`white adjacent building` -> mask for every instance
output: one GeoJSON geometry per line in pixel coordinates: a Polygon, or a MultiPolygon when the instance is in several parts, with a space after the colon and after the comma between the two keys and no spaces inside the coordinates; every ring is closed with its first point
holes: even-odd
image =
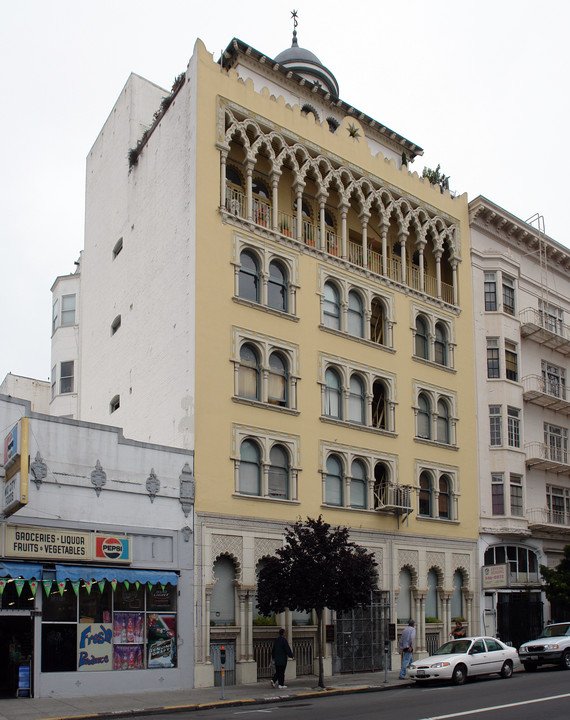
{"type": "Polygon", "coordinates": [[[563,546],[570,541],[570,464],[568,454],[568,431],[570,411],[567,377],[570,367],[570,251],[545,234],[541,216],[526,223],[485,198],[479,196],[470,203],[471,244],[474,301],[475,369],[477,386],[478,452],[480,500],[480,563],[482,570],[482,630],[517,645],[533,636],[547,620],[562,619],[559,615],[569,609],[551,607],[541,589],[540,563],[554,568],[562,557],[563,546]]]}

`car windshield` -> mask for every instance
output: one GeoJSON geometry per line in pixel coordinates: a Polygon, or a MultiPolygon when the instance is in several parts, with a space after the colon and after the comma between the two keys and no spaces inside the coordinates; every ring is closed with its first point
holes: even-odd
{"type": "Polygon", "coordinates": [[[539,637],[544,638],[559,636],[570,635],[570,623],[560,623],[548,626],[543,630],[543,631],[539,637]]]}
{"type": "Polygon", "coordinates": [[[471,641],[467,640],[458,640],[454,641],[450,641],[441,646],[433,655],[438,655],[466,653],[470,647],[471,641]]]}

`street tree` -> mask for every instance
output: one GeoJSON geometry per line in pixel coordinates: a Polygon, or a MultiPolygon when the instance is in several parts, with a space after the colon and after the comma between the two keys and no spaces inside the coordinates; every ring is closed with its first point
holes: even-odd
{"type": "Polygon", "coordinates": [[[319,660],[319,687],[324,687],[323,655],[322,650],[322,629],[323,609],[328,608],[338,612],[348,610],[369,602],[371,592],[377,585],[376,563],[372,553],[368,553],[364,548],[349,540],[349,530],[345,527],[332,528],[320,515],[318,519],[307,518],[306,522],[297,521],[292,527],[285,528],[285,545],[278,549],[275,556],[268,558],[260,572],[258,580],[257,607],[262,615],[269,616],[286,610],[307,612],[314,611],[317,617],[317,649],[319,660]]]}
{"type": "Polygon", "coordinates": [[[555,603],[558,608],[570,608],[570,545],[564,546],[564,556],[556,568],[549,568],[543,565],[540,566],[540,571],[545,583],[544,588],[547,598],[551,603],[555,603]]]}

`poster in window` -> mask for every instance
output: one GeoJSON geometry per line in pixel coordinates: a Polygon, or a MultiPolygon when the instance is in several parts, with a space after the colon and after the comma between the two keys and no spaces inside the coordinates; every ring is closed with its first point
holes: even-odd
{"type": "Polygon", "coordinates": [[[143,669],[143,645],[115,645],[114,647],[113,670],[128,670],[143,669]]]}
{"type": "Polygon", "coordinates": [[[147,632],[148,668],[165,668],[176,667],[176,615],[172,614],[168,614],[148,613],[148,619],[147,632]]]}
{"type": "Polygon", "coordinates": [[[78,623],[77,646],[77,669],[80,671],[91,671],[112,670],[113,651],[112,636],[112,623],[78,623]]]}

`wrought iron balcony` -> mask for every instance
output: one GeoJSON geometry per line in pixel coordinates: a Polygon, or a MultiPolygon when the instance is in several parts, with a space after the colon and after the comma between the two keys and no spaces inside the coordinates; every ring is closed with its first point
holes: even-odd
{"type": "Polygon", "coordinates": [[[398,483],[387,483],[374,489],[375,505],[375,510],[380,511],[389,512],[396,515],[409,515],[412,511],[412,494],[415,490],[411,486],[396,484],[398,483]]]}
{"type": "Polygon", "coordinates": [[[534,341],[546,347],[557,351],[564,355],[570,354],[570,327],[559,320],[540,310],[531,308],[526,308],[520,311],[519,316],[521,323],[521,335],[534,341]]]}
{"type": "Polygon", "coordinates": [[[550,532],[570,534],[570,513],[562,511],[550,510],[545,507],[537,508],[528,509],[526,513],[529,529],[550,532]]]}
{"type": "Polygon", "coordinates": [[[570,472],[570,464],[568,458],[568,453],[566,449],[540,442],[532,442],[525,445],[526,461],[527,467],[531,467],[559,474],[570,472]]]}
{"type": "Polygon", "coordinates": [[[570,397],[567,391],[566,385],[560,380],[546,379],[540,375],[529,375],[522,378],[522,383],[524,388],[523,395],[525,400],[539,406],[550,409],[556,412],[561,412],[566,414],[570,414],[570,397]]]}

